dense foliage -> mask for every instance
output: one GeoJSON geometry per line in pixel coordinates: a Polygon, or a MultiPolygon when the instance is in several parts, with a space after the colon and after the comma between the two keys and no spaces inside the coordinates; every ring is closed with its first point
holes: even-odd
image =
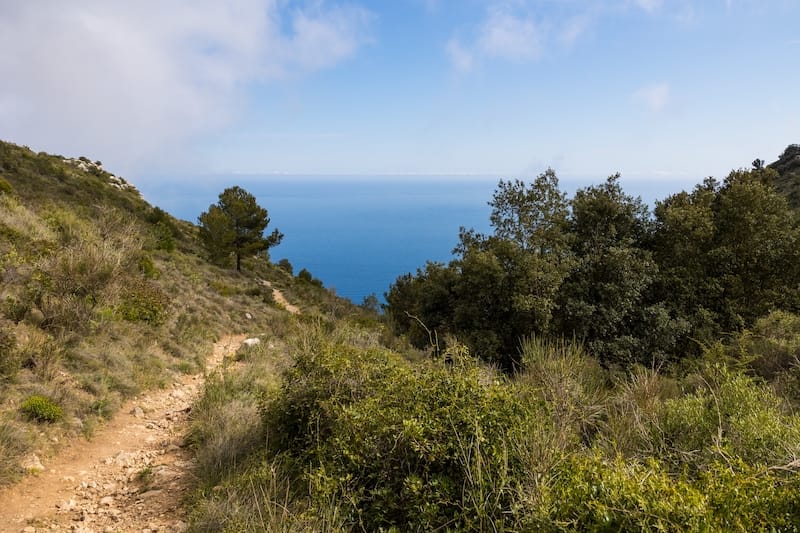
{"type": "Polygon", "coordinates": [[[602,184],[578,190],[571,200],[559,190],[556,176],[550,169],[531,183],[500,181],[491,203],[491,236],[462,230],[456,258],[446,265],[430,263],[416,273],[399,277],[387,294],[387,313],[394,330],[420,347],[430,344],[433,333],[455,335],[481,357],[510,370],[519,366],[519,341],[530,334],[580,339],[605,366],[656,365],[697,354],[701,344],[750,326],[773,310],[800,310],[800,218],[774,186],[776,171],[759,165],[751,170],[734,171],[721,183],[710,178],[690,192],[677,193],[657,203],[652,215],[640,199],[624,194],[616,174],[602,184]]]}
{"type": "MultiPolygon", "coordinates": [[[[212,424],[223,424],[227,438],[196,442],[198,456],[224,458],[217,467],[203,470],[193,518],[197,531],[737,531],[796,531],[800,526],[800,420],[772,384],[751,376],[751,362],[770,355],[757,349],[742,351],[752,335],[745,334],[730,344],[709,346],[693,368],[671,375],[636,367],[626,376],[604,369],[577,343],[530,338],[523,343],[519,372],[508,378],[477,362],[462,345],[453,345],[442,354],[444,360],[412,363],[376,342],[373,332],[324,320],[310,324],[296,323],[285,338],[291,362],[276,384],[274,371],[285,356],[280,350],[262,349],[248,353],[249,364],[231,368],[206,391],[194,430],[197,434],[216,435],[212,424]]],[[[769,320],[791,326],[789,332],[765,335],[763,347],[796,343],[800,317],[784,315],[769,320]]]]}

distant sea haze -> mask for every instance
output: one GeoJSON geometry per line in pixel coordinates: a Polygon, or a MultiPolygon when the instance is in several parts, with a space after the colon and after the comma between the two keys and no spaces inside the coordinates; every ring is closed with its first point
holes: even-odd
{"type": "MultiPolygon", "coordinates": [[[[367,295],[374,294],[381,299],[398,276],[414,271],[428,260],[446,262],[452,258],[451,252],[458,242],[458,233],[461,226],[489,232],[489,202],[500,176],[379,176],[369,177],[315,176],[213,176],[187,187],[186,180],[178,178],[148,179],[140,188],[149,202],[166,210],[176,217],[196,223],[198,215],[215,202],[220,191],[232,185],[240,185],[256,196],[258,203],[267,209],[271,220],[267,231],[277,228],[285,235],[283,242],[269,251],[272,261],[287,258],[294,267],[295,274],[304,267],[340,295],[360,304],[367,295]]],[[[621,182],[628,194],[639,195],[650,204],[674,192],[689,188],[693,184],[681,184],[633,182],[621,182]]],[[[562,188],[571,196],[577,188],[600,181],[562,182],[562,188]]]]}

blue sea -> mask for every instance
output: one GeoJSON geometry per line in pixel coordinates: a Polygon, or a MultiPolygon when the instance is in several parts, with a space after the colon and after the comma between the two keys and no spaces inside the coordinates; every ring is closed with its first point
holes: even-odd
{"type": "MultiPolygon", "coordinates": [[[[360,304],[367,295],[374,294],[381,299],[399,275],[415,271],[429,260],[447,262],[452,258],[451,252],[458,242],[459,227],[463,226],[485,232],[489,230],[490,201],[499,176],[384,176],[362,177],[324,176],[210,176],[189,185],[184,177],[165,177],[146,180],[140,189],[148,201],[181,219],[196,222],[199,214],[208,209],[224,188],[235,185],[242,186],[254,195],[261,206],[267,209],[271,220],[267,232],[277,227],[284,235],[283,242],[270,250],[271,260],[289,259],[296,273],[304,267],[338,294],[360,304]]],[[[626,193],[642,196],[647,203],[692,186],[660,183],[655,186],[640,182],[623,183],[626,193]]],[[[596,183],[588,181],[562,182],[562,188],[571,195],[577,188],[596,183]]]]}

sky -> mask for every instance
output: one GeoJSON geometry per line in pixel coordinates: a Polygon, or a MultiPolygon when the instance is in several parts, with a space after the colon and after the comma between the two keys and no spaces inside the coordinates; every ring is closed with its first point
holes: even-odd
{"type": "Polygon", "coordinates": [[[152,180],[197,180],[212,174],[318,174],[379,176],[391,174],[475,174],[528,176],[552,166],[561,177],[602,178],[619,170],[625,179],[694,182],[748,165],[755,157],[773,162],[788,144],[800,142],[800,0],[136,0],[1,0],[0,5],[0,139],[67,156],[85,155],[139,185],[152,180]]]}

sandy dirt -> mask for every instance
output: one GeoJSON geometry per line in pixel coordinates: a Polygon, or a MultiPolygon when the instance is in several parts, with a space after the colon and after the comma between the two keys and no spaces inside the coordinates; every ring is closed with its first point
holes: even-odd
{"type": "Polygon", "coordinates": [[[19,532],[30,533],[59,531],[92,532],[131,532],[144,533],[185,531],[189,525],[181,502],[191,484],[192,458],[190,452],[182,446],[191,406],[202,389],[205,376],[238,348],[245,335],[227,336],[215,344],[205,373],[177,377],[171,387],[142,395],[127,402],[113,420],[98,430],[90,441],[78,440],[68,445],[57,456],[42,459],[44,470],[25,479],[0,493],[0,532],[19,532]]]}

